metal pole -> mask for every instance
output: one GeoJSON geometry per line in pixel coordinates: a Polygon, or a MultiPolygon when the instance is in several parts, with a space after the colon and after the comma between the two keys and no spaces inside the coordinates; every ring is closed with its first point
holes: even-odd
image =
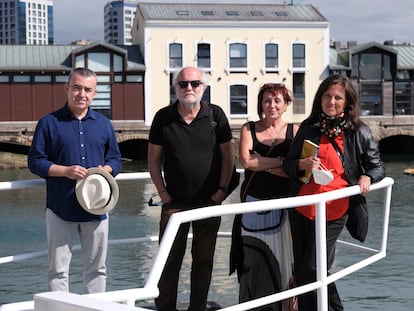
{"type": "Polygon", "coordinates": [[[327,285],[328,287],[327,278],[327,263],[326,240],[326,201],[320,201],[316,206],[316,221],[315,225],[316,243],[316,275],[317,281],[322,282],[322,286],[317,290],[317,299],[318,311],[328,311],[328,294],[327,285]]]}

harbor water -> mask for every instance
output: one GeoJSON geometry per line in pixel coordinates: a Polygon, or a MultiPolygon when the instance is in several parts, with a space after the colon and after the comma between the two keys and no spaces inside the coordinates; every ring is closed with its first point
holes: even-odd
{"type": "MultiPolygon", "coordinates": [[[[414,167],[412,157],[392,157],[384,158],[387,176],[394,178],[395,184],[393,188],[387,254],[386,258],[349,276],[336,282],[346,310],[387,310],[410,311],[414,310],[414,249],[413,241],[414,233],[414,176],[404,174],[403,170],[408,167],[414,167]]],[[[46,250],[46,240],[44,218],[45,187],[0,192],[0,257],[36,251],[46,250]]],[[[120,181],[120,202],[110,215],[110,239],[123,239],[158,235],[159,207],[148,207],[147,201],[155,189],[150,180],[143,181],[120,181]]],[[[143,286],[146,279],[157,249],[157,242],[147,242],[136,244],[110,245],[107,262],[108,266],[107,290],[118,290],[143,286]]],[[[33,300],[33,294],[46,291],[47,257],[41,257],[33,259],[0,265],[0,304],[21,301],[33,300]]],[[[228,275],[230,238],[219,238],[217,244],[212,284],[208,299],[225,306],[237,303],[238,295],[238,287],[236,275],[228,275]]],[[[363,244],[369,247],[378,248],[381,225],[379,219],[383,213],[379,206],[383,198],[382,191],[369,193],[370,226],[367,241],[363,244]]],[[[81,267],[79,252],[75,252],[71,266],[70,291],[82,294],[81,267]]],[[[188,301],[189,289],[190,255],[188,251],[181,272],[179,291],[179,301],[184,302],[188,301]]],[[[0,181],[5,181],[38,178],[25,169],[0,169],[0,181]]],[[[336,266],[339,268],[353,258],[348,250],[338,247],[336,266]]],[[[145,164],[133,161],[124,163],[123,172],[133,172],[146,170],[145,164]]],[[[222,221],[220,231],[231,231],[233,217],[225,216],[222,221]]],[[[226,202],[238,202],[238,191],[230,196],[226,202]]],[[[343,232],[341,239],[351,240],[347,232],[343,232]]]]}

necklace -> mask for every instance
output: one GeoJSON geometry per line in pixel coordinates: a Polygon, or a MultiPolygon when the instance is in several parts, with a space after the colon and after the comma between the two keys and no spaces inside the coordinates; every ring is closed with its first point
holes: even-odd
{"type": "Polygon", "coordinates": [[[276,140],[280,134],[283,129],[284,129],[285,125],[284,123],[283,123],[279,130],[278,130],[276,134],[271,140],[271,144],[274,145],[276,140]]]}

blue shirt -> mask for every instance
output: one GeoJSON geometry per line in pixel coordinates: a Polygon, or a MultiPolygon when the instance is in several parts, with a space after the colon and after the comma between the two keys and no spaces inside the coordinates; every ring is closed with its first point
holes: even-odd
{"type": "Polygon", "coordinates": [[[76,181],[65,177],[52,177],[48,176],[49,167],[53,164],[68,166],[77,165],[87,168],[108,165],[112,168],[112,175],[116,176],[121,170],[121,157],[115,133],[111,122],[104,116],[90,109],[83,119],[79,120],[74,117],[66,104],[64,107],[41,118],[38,122],[28,156],[28,165],[31,172],[46,179],[47,193],[46,208],[50,209],[61,218],[67,221],[81,222],[106,219],[106,215],[93,215],[87,212],[81,207],[76,198],[75,189],[76,181]]]}

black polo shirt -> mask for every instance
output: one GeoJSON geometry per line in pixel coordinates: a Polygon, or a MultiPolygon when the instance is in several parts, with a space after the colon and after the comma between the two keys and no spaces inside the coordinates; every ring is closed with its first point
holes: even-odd
{"type": "Polygon", "coordinates": [[[161,109],[155,115],[150,131],[149,142],[163,147],[163,163],[164,175],[167,188],[175,203],[191,206],[201,205],[209,201],[211,194],[217,190],[220,176],[221,158],[218,145],[232,140],[232,136],[230,127],[226,116],[220,107],[212,104],[201,103],[201,108],[195,119],[188,125],[179,114],[177,108],[178,102],[161,109]],[[212,108],[213,118],[209,115],[212,108]],[[213,126],[212,121],[218,125],[213,126]]]}

